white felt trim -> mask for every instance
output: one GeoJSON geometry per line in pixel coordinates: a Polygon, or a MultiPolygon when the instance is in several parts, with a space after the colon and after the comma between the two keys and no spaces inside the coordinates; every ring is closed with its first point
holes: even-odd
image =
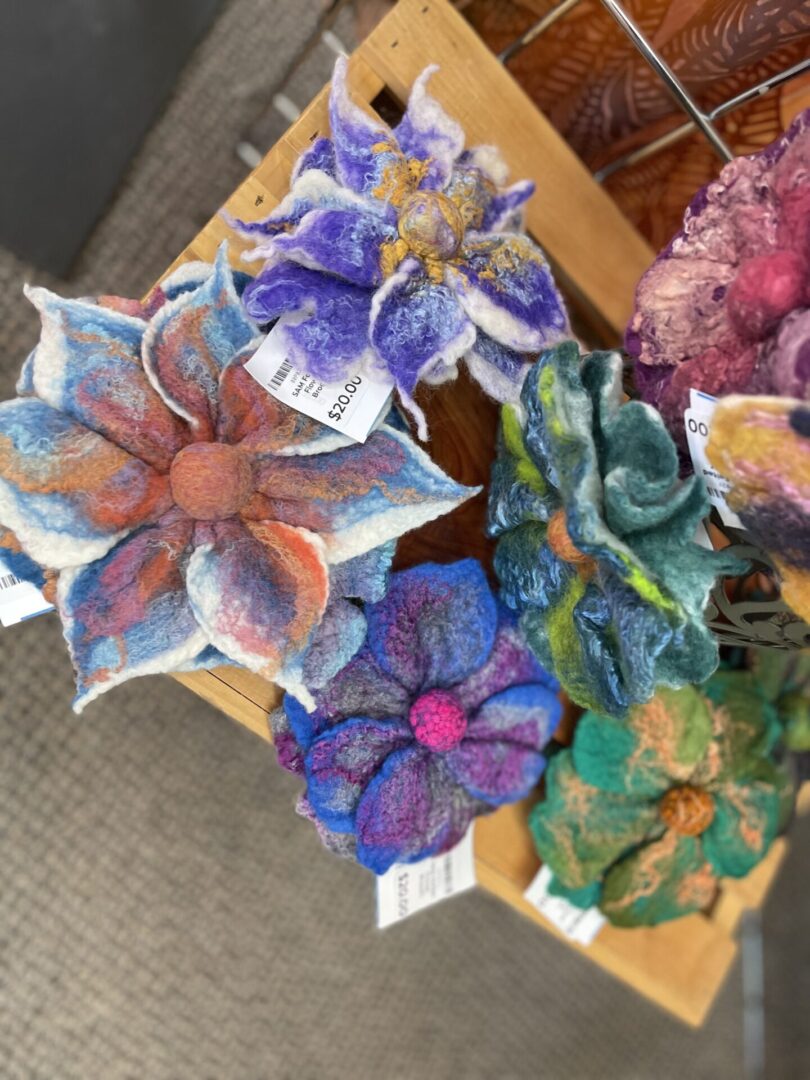
{"type": "Polygon", "coordinates": [[[515,351],[525,353],[538,352],[548,339],[544,337],[543,333],[509,313],[507,309],[495,303],[480,290],[474,286],[455,268],[447,266],[445,270],[445,282],[455,293],[461,306],[474,324],[499,343],[515,351]]]}
{"type": "MultiPolygon", "coordinates": [[[[426,499],[409,506],[392,505],[372,518],[367,518],[340,531],[323,536],[328,564],[340,563],[371,550],[449,512],[481,491],[481,487],[465,487],[457,485],[461,492],[455,496],[437,497],[430,501],[426,499]]],[[[387,425],[382,425],[381,430],[389,437],[403,445],[409,456],[415,456],[419,465],[426,473],[442,481],[454,483],[432,460],[428,455],[413,443],[410,436],[387,425]]]]}
{"type": "MultiPolygon", "coordinates": [[[[342,120],[351,124],[362,125],[370,132],[378,133],[382,139],[387,140],[392,138],[391,129],[386,125],[378,121],[354,102],[349,93],[347,80],[348,70],[348,59],[341,55],[336,61],[331,82],[329,100],[329,106],[330,118],[333,113],[337,113],[342,120]]],[[[339,151],[336,145],[336,152],[339,156],[339,151]]]]}
{"type": "Polygon", "coordinates": [[[509,168],[497,147],[490,145],[480,145],[471,148],[467,151],[465,163],[479,169],[498,187],[502,187],[506,184],[509,174],[509,168]]]}
{"type": "MultiPolygon", "coordinates": [[[[103,693],[132,678],[146,675],[167,673],[176,670],[199,654],[210,643],[203,630],[199,628],[181,644],[168,649],[145,663],[127,667],[111,675],[102,683],[96,683],[84,692],[78,692],[73,704],[73,709],[77,714],[103,693]]],[[[61,572],[57,581],[57,605],[63,626],[63,632],[74,667],[78,671],[71,643],[75,620],[68,608],[68,597],[75,582],[85,567],[75,567],[61,572]]]]}
{"type": "Polygon", "coordinates": [[[518,402],[527,373],[532,365],[528,362],[524,364],[518,381],[512,380],[473,348],[466,356],[466,362],[471,375],[486,393],[501,404],[518,402]]]}
{"type": "Polygon", "coordinates": [[[517,205],[506,208],[499,216],[489,223],[489,231],[494,232],[510,231],[517,232],[522,231],[526,203],[536,191],[536,184],[530,180],[523,180],[517,182],[498,194],[505,195],[510,195],[517,192],[525,193],[523,201],[517,205]]]}
{"type": "Polygon", "coordinates": [[[213,268],[212,264],[197,259],[183,264],[176,269],[161,282],[159,287],[166,291],[193,283],[200,285],[204,283],[211,275],[213,268]]]}
{"type": "Polygon", "coordinates": [[[461,125],[447,114],[436,99],[429,95],[426,88],[428,82],[432,75],[439,71],[439,65],[432,64],[425,68],[413,84],[406,111],[405,118],[423,138],[436,162],[441,161],[444,173],[442,187],[446,186],[452,173],[453,163],[464,150],[465,134],[461,125]]]}
{"type": "Polygon", "coordinates": [[[50,528],[44,528],[34,525],[19,511],[15,488],[4,480],[0,478],[0,522],[17,536],[26,554],[43,566],[60,570],[64,568],[80,566],[101,558],[116,544],[128,534],[130,530],[123,530],[107,536],[94,538],[78,538],[58,529],[56,525],[50,528]]]}
{"type": "MultiPolygon", "coordinates": [[[[206,635],[206,644],[211,643],[230,659],[267,678],[280,683],[281,678],[291,679],[289,673],[296,663],[296,658],[286,658],[279,667],[272,665],[266,656],[250,652],[231,636],[217,628],[215,623],[219,609],[219,593],[210,587],[210,580],[205,568],[205,560],[215,547],[212,542],[196,548],[192,553],[186,568],[186,588],[193,613],[206,635]]],[[[328,563],[325,546],[321,537],[305,529],[286,526],[307,539],[318,555],[328,580],[328,563]]],[[[289,685],[296,685],[293,678],[289,685]]]]}

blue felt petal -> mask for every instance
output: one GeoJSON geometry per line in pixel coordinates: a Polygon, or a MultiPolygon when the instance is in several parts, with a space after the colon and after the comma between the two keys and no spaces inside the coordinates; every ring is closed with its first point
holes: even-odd
{"type": "Polygon", "coordinates": [[[30,582],[38,588],[42,588],[45,582],[45,576],[40,565],[23,552],[0,546],[0,563],[6,568],[3,573],[9,572],[13,574],[21,581],[30,582]]]}
{"type": "Polygon", "coordinates": [[[325,173],[334,179],[336,175],[336,166],[334,148],[330,139],[325,137],[317,137],[301,155],[296,163],[291,176],[291,186],[304,173],[314,169],[325,173]]]}
{"type": "Polygon", "coordinates": [[[444,112],[438,102],[427,93],[426,85],[431,75],[438,71],[438,65],[431,65],[424,70],[414,83],[403,119],[394,131],[395,137],[406,157],[426,163],[426,170],[419,187],[430,189],[443,189],[447,184],[452,172],[453,164],[463,151],[465,138],[463,128],[444,112]]]}
{"type": "Polygon", "coordinates": [[[413,693],[436,687],[453,687],[482,666],[491,653],[497,625],[497,606],[480,564],[471,558],[449,565],[425,564],[392,575],[385,600],[366,607],[369,645],[379,665],[413,693]]]}
{"type": "Polygon", "coordinates": [[[335,275],[355,285],[367,288],[374,288],[380,285],[383,279],[380,262],[380,249],[383,244],[395,242],[397,235],[396,225],[375,214],[369,214],[357,209],[316,209],[306,215],[294,231],[277,237],[274,244],[275,250],[308,268],[335,275]]]}
{"type": "Polygon", "coordinates": [[[522,208],[526,201],[533,195],[535,188],[534,182],[526,180],[517,183],[495,194],[485,208],[481,229],[484,232],[499,232],[513,229],[519,226],[522,215],[522,208]]]}

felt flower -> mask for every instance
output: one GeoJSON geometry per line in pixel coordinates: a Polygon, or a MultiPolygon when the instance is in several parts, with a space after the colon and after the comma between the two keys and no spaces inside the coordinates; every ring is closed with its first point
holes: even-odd
{"type": "Polygon", "coordinates": [[[524,642],[512,615],[496,603],[479,563],[470,559],[447,566],[426,564],[392,575],[385,599],[366,606],[367,636],[361,651],[315,696],[316,709],[309,713],[290,695],[271,720],[280,761],[286,768],[306,778],[306,797],[301,810],[315,821],[326,843],[380,874],[396,862],[410,862],[450,849],[462,838],[475,815],[527,795],[545,768],[542,751],[560,720],[557,684],[539,665],[524,642]]]}
{"type": "Polygon", "coordinates": [[[682,449],[686,448],[683,414],[693,387],[717,396],[740,392],[782,395],[807,399],[810,389],[810,112],[806,110],[779,140],[755,155],[739,158],[726,165],[717,180],[700,190],[686,211],[683,227],[642,278],[636,293],[636,310],[628,329],[626,347],[636,361],[635,382],[643,398],[657,406],[682,449]]]}
{"type": "Polygon", "coordinates": [[[546,773],[546,798],[532,810],[530,825],[539,855],[554,873],[551,890],[584,907],[597,904],[613,923],[622,926],[653,925],[706,907],[714,897],[719,876],[743,877],[763,858],[788,815],[793,793],[789,777],[769,756],[780,731],[773,708],[759,690],[755,678],[748,672],[717,673],[704,688],[686,687],[676,691],[662,690],[647,704],[634,706],[624,721],[586,712],[577,724],[572,747],[554,756],[546,773]]]}
{"type": "Polygon", "coordinates": [[[525,181],[504,189],[507,168],[491,146],[464,151],[464,132],[427,93],[426,84],[435,67],[426,68],[415,84],[404,117],[394,131],[353,103],[347,89],[345,60],[336,62],[330,98],[331,138],[319,138],[300,160],[294,172],[290,193],[265,221],[230,224],[260,241],[247,257],[268,261],[244,293],[248,313],[261,324],[283,316],[276,329],[293,364],[328,382],[340,379],[359,368],[392,378],[407,409],[418,421],[420,438],[427,438],[424,416],[412,399],[419,381],[437,384],[455,377],[459,360],[465,358],[471,373],[488,393],[502,401],[513,398],[525,371],[524,355],[562,337],[567,329],[567,314],[541,250],[525,235],[514,231],[533,186],[525,181]]]}
{"type": "Polygon", "coordinates": [[[706,451],[709,461],[732,485],[726,499],[754,541],[769,554],[780,576],[782,599],[806,622],[810,622],[810,407],[798,399],[732,395],[720,401],[713,414],[706,451]]]}
{"type": "Polygon", "coordinates": [[[767,648],[755,648],[750,650],[749,668],[754,674],[761,692],[774,704],[782,730],[782,737],[785,745],[789,750],[802,753],[810,752],[810,651],[767,648]]]}
{"type": "Polygon", "coordinates": [[[524,383],[520,406],[504,405],[498,454],[490,488],[489,529],[499,539],[495,561],[505,603],[522,612],[521,625],[542,663],[555,673],[575,703],[617,716],[631,704],[648,700],[658,685],[675,687],[707,678],[717,665],[718,649],[701,616],[716,575],[740,571],[740,563],[693,543],[696,526],[709,508],[702,479],[679,481],[676,449],[657,412],[641,402],[622,403],[621,360],[617,353],[592,353],[581,362],[576,343],[567,342],[543,353],[524,383]]]}
{"type": "Polygon", "coordinates": [[[77,707],[131,676],[219,662],[226,657],[301,693],[303,659],[324,616],[330,592],[330,568],[360,556],[460,503],[470,492],[448,479],[404,433],[384,424],[360,446],[275,401],[243,368],[260,342],[255,324],[244,313],[223,246],[214,266],[193,263],[181,269],[143,305],[122,300],[68,301],[39,288],[28,291],[42,318],[41,340],[24,367],[18,398],[0,404],[0,523],[14,532],[24,551],[41,565],[58,571],[57,604],[77,675],[77,707]]]}

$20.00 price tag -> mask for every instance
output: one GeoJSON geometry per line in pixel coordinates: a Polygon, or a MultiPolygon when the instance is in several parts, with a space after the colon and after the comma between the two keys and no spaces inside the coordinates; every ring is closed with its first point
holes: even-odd
{"type": "Polygon", "coordinates": [[[337,383],[326,383],[296,368],[288,358],[284,330],[293,320],[282,318],[267,336],[255,354],[245,365],[245,369],[275,398],[285,404],[362,444],[389,407],[393,385],[391,381],[373,381],[366,376],[356,373],[337,383]]]}
{"type": "Polygon", "coordinates": [[[473,841],[473,826],[471,825],[463,839],[451,850],[445,854],[426,858],[416,863],[393,865],[388,871],[377,878],[377,926],[381,929],[400,921],[425,908],[475,886],[476,882],[473,841]]]}

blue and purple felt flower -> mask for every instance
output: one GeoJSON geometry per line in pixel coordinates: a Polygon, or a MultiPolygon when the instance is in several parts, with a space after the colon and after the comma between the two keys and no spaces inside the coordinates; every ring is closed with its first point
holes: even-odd
{"type": "Polygon", "coordinates": [[[425,91],[434,67],[427,68],[415,83],[404,117],[394,130],[353,103],[346,87],[346,61],[337,61],[330,98],[331,138],[319,138],[297,163],[290,192],[268,218],[258,222],[231,224],[259,242],[245,257],[266,260],[263,270],[243,293],[248,313],[262,325],[281,317],[277,330],[293,364],[326,381],[335,381],[362,367],[370,376],[393,378],[402,402],[418,422],[420,438],[427,438],[426,420],[412,397],[419,381],[438,384],[455,377],[462,357],[483,389],[501,402],[515,398],[526,370],[525,355],[569,334],[566,311],[541,250],[519,231],[522,206],[535,189],[530,181],[503,187],[508,170],[494,147],[464,148],[464,132],[425,91]]]}
{"type": "Polygon", "coordinates": [[[391,575],[389,590],[381,601],[365,605],[367,636],[354,658],[315,695],[316,709],[309,713],[290,694],[270,719],[280,761],[290,771],[307,778],[302,813],[313,819],[327,846],[352,856],[378,874],[397,862],[409,862],[446,851],[460,841],[475,816],[527,795],[545,770],[544,748],[559,723],[558,683],[538,663],[523,639],[515,617],[495,600],[479,562],[468,559],[449,565],[425,564],[391,575]]]}

